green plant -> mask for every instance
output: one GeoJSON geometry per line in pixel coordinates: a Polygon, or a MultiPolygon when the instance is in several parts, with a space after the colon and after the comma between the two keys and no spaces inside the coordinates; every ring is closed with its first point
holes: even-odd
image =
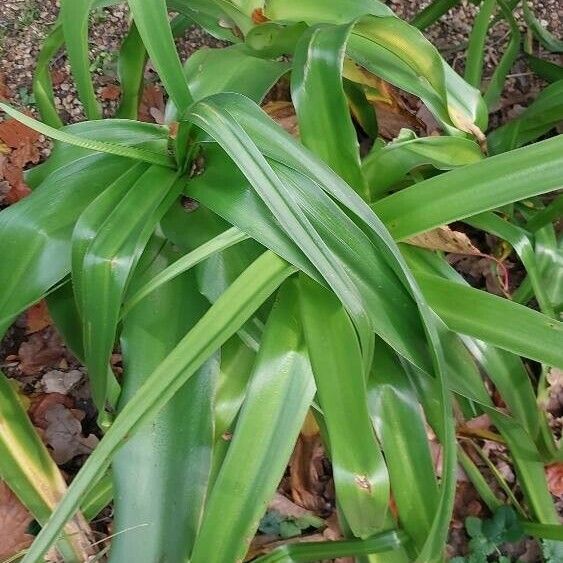
{"type": "Polygon", "coordinates": [[[20,15],[18,21],[19,26],[23,28],[27,28],[29,26],[38,18],[39,12],[39,7],[36,0],[26,0],[26,1],[21,9],[20,15]]]}
{"type": "MultiPolygon", "coordinates": [[[[495,155],[485,159],[487,108],[480,91],[457,76],[423,35],[378,1],[260,0],[128,0],[134,20],[118,57],[122,96],[116,119],[103,120],[90,75],[87,38],[89,11],[117,1],[61,0],[61,16],[43,45],[33,90],[43,124],[2,103],[2,110],[57,141],[50,159],[26,174],[33,194],[0,214],[0,273],[0,327],[5,330],[19,313],[46,295],[53,318],[70,348],[86,365],[104,436],[57,505],[37,506],[41,494],[24,471],[38,438],[10,439],[9,432],[27,424],[23,412],[3,422],[0,443],[20,463],[13,465],[0,456],[0,473],[33,512],[54,510],[23,561],[36,562],[58,540],[66,522],[87,505],[92,513],[113,497],[115,516],[111,561],[241,561],[279,482],[308,411],[313,409],[332,463],[344,541],[282,547],[263,557],[262,561],[297,561],[355,555],[377,560],[441,560],[455,493],[457,445],[453,409],[466,419],[486,412],[508,446],[527,508],[525,525],[538,537],[563,538],[542,466],[559,455],[521,356],[547,366],[563,367],[562,287],[552,279],[558,248],[549,210],[540,196],[560,187],[563,141],[560,135],[524,147],[556,123],[562,106],[552,107],[539,128],[532,111],[521,119],[517,141],[509,129],[494,136],[495,155]],[[412,246],[408,239],[460,219],[514,243],[527,269],[529,290],[519,295],[523,304],[537,296],[542,312],[468,286],[440,253],[412,246]],[[445,132],[438,142],[406,132],[388,145],[376,139],[377,119],[369,100],[377,76],[421,98],[445,132]],[[64,127],[55,109],[47,62],[65,44],[87,122],[64,127]],[[164,126],[136,122],[144,66],[149,56],[170,98],[164,126]],[[258,105],[279,78],[289,73],[301,140],[286,134],[258,105]],[[198,51],[182,65],[172,39],[194,22],[233,45],[224,49],[198,51]],[[430,423],[443,448],[442,475],[436,479],[424,422],[430,423]],[[109,360],[117,338],[121,343],[126,373],[120,382],[110,370],[109,360]],[[374,142],[371,155],[361,161],[355,121],[374,142]],[[508,409],[497,409],[485,388],[483,373],[495,384],[508,409]],[[182,193],[199,203],[188,212],[180,203],[182,193]],[[391,490],[398,515],[389,510],[391,490]]],[[[499,502],[467,455],[459,459],[493,509],[499,502]]],[[[74,549],[65,559],[80,560],[85,555],[74,549]]],[[[38,475],[52,470],[43,459],[38,475]]]]}
{"type": "Polygon", "coordinates": [[[302,531],[311,528],[319,528],[324,525],[324,521],[312,515],[306,515],[298,517],[291,517],[285,516],[274,510],[275,511],[268,511],[261,520],[258,529],[265,534],[277,535],[283,538],[288,538],[300,535],[302,531]]]}
{"type": "Polygon", "coordinates": [[[452,559],[452,563],[462,563],[466,561],[469,563],[485,563],[490,555],[496,552],[498,556],[498,561],[502,563],[510,563],[510,558],[502,555],[499,549],[500,545],[507,542],[514,542],[519,540],[524,536],[524,532],[518,521],[516,513],[510,507],[504,506],[498,509],[490,519],[482,519],[475,517],[470,517],[466,518],[465,525],[466,530],[471,539],[469,543],[470,554],[467,558],[459,557],[452,559]]]}
{"type": "Polygon", "coordinates": [[[21,101],[22,105],[27,106],[34,106],[35,104],[35,99],[33,93],[31,93],[25,88],[23,87],[18,89],[18,94],[21,101]]]}
{"type": "Polygon", "coordinates": [[[90,72],[94,73],[95,72],[103,74],[114,73],[116,68],[117,62],[117,55],[114,53],[102,51],[97,55],[92,62],[89,67],[90,72]]]}

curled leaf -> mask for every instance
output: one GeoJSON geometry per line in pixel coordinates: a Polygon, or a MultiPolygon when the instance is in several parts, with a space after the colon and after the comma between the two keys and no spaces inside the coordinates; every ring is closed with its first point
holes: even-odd
{"type": "Polygon", "coordinates": [[[480,255],[482,254],[473,244],[467,235],[461,232],[453,231],[449,226],[442,226],[435,229],[413,236],[406,240],[407,243],[419,247],[451,253],[469,255],[480,255]]]}

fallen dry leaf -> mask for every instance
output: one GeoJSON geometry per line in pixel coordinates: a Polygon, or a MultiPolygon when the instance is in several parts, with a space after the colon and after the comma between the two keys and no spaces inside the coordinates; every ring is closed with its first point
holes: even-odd
{"type": "Polygon", "coordinates": [[[40,134],[25,125],[14,119],[10,119],[0,123],[0,138],[9,148],[16,149],[28,143],[33,143],[39,140],[40,134]]]}
{"type": "Polygon", "coordinates": [[[253,10],[251,17],[253,22],[257,24],[263,23],[269,21],[267,17],[264,14],[262,9],[261,8],[257,8],[253,10]]]}
{"type": "Polygon", "coordinates": [[[68,76],[68,75],[64,70],[60,69],[53,69],[51,72],[51,78],[53,85],[54,86],[58,86],[64,82],[68,76]]]}
{"type": "Polygon", "coordinates": [[[0,481],[0,560],[3,561],[11,557],[22,550],[27,548],[32,543],[34,536],[28,533],[28,528],[30,524],[34,519],[25,507],[12,492],[3,481],[0,481]]]}
{"type": "Polygon", "coordinates": [[[291,102],[281,101],[271,101],[264,104],[263,109],[268,115],[289,133],[295,137],[299,137],[299,130],[297,118],[294,107],[291,102]]]}
{"type": "Polygon", "coordinates": [[[25,166],[30,163],[35,164],[39,162],[40,158],[40,154],[39,150],[37,146],[31,143],[24,143],[19,147],[11,152],[10,157],[10,163],[19,168],[23,168],[25,166]]]}
{"type": "Polygon", "coordinates": [[[41,395],[32,399],[32,403],[28,413],[33,424],[37,427],[44,430],[48,425],[45,415],[50,408],[56,404],[60,404],[68,408],[72,408],[74,404],[72,399],[65,395],[57,393],[50,393],[41,395]]]}
{"type": "Polygon", "coordinates": [[[449,263],[454,266],[458,272],[468,275],[475,280],[475,285],[481,286],[483,277],[487,291],[494,294],[506,296],[509,286],[509,275],[508,271],[512,266],[509,261],[502,261],[488,254],[472,255],[450,254],[447,258],[449,263]]]}
{"type": "MultiPolygon", "coordinates": [[[[374,75],[366,69],[352,61],[347,59],[344,65],[344,76],[364,86],[366,98],[374,108],[377,116],[379,135],[388,140],[396,138],[403,127],[415,130],[419,134],[431,134],[424,122],[416,116],[421,104],[417,101],[417,107],[413,109],[407,103],[409,99],[407,94],[378,77],[374,75]]],[[[432,123],[432,131],[434,128],[434,123],[432,123]]]]}
{"type": "Polygon", "coordinates": [[[91,434],[87,437],[82,436],[82,426],[80,422],[73,414],[70,410],[61,404],[57,403],[50,407],[45,413],[44,417],[47,424],[45,431],[45,440],[52,450],[51,454],[55,462],[60,465],[66,463],[76,456],[82,454],[89,454],[97,445],[99,441],[97,437],[91,434]]]}
{"type": "Polygon", "coordinates": [[[29,339],[21,344],[18,351],[18,355],[20,362],[19,368],[23,375],[33,375],[50,366],[55,367],[63,354],[63,348],[61,340],[57,333],[51,329],[32,334],[29,339]]]}
{"type": "Polygon", "coordinates": [[[121,93],[121,89],[118,85],[112,84],[103,87],[100,91],[100,95],[102,99],[110,101],[116,100],[120,97],[121,93]]]}
{"type": "Polygon", "coordinates": [[[139,108],[139,120],[146,122],[164,124],[164,116],[165,106],[163,90],[158,85],[150,84],[144,88],[139,108]]]}
{"type": "Polygon", "coordinates": [[[11,119],[0,123],[0,196],[2,201],[8,204],[16,203],[31,192],[25,183],[23,175],[23,169],[27,164],[40,162],[40,152],[36,145],[40,138],[38,133],[15,120],[11,119]]]}
{"type": "Polygon", "coordinates": [[[563,370],[556,368],[549,368],[547,374],[546,378],[550,386],[563,386],[563,370]]]}
{"type": "Polygon", "coordinates": [[[504,443],[502,437],[497,433],[491,430],[492,424],[488,415],[487,414],[483,414],[464,423],[459,425],[457,429],[458,434],[470,437],[475,437],[500,443],[504,443]]]}
{"type": "Polygon", "coordinates": [[[432,250],[437,250],[450,253],[466,255],[483,255],[473,244],[469,238],[465,233],[454,231],[447,226],[442,226],[430,231],[413,236],[406,240],[408,244],[432,250]]]}
{"type": "Polygon", "coordinates": [[[426,105],[422,104],[416,113],[417,118],[425,127],[427,136],[432,136],[439,135],[441,130],[440,126],[438,122],[434,116],[427,107],[426,105]]]}
{"type": "Polygon", "coordinates": [[[310,412],[299,436],[289,464],[290,472],[289,485],[291,497],[296,504],[315,512],[321,513],[327,510],[327,502],[323,495],[326,486],[323,463],[324,457],[324,450],[318,429],[310,412]]]}
{"type": "Polygon", "coordinates": [[[29,194],[31,191],[27,186],[24,181],[22,168],[14,165],[9,161],[3,168],[3,174],[2,178],[6,181],[9,188],[4,198],[8,204],[13,204],[29,194]]]}
{"type": "Polygon", "coordinates": [[[549,489],[554,496],[563,497],[563,462],[557,462],[547,466],[545,470],[549,489]]]}
{"type": "Polygon", "coordinates": [[[10,88],[6,85],[5,79],[5,75],[1,73],[0,74],[0,100],[8,100],[13,95],[10,88]]]}
{"type": "Polygon", "coordinates": [[[0,180],[0,203],[1,203],[5,200],[7,195],[11,190],[11,188],[8,182],[4,180],[0,180]]]}
{"type": "Polygon", "coordinates": [[[58,393],[64,395],[68,394],[70,390],[71,390],[79,384],[83,376],[82,372],[78,370],[63,371],[57,370],[51,370],[43,375],[41,382],[45,393],[58,393]]]}
{"type": "Polygon", "coordinates": [[[46,301],[43,300],[28,309],[25,314],[26,330],[26,334],[31,334],[39,331],[51,325],[52,323],[47,306],[46,301]]]}
{"type": "Polygon", "coordinates": [[[396,104],[389,104],[385,102],[377,101],[373,103],[376,111],[378,130],[379,135],[385,139],[390,140],[396,138],[402,129],[406,128],[414,130],[419,134],[424,130],[422,122],[418,118],[402,105],[396,104]]]}
{"type": "Polygon", "coordinates": [[[454,528],[460,529],[464,527],[465,518],[469,516],[484,516],[485,512],[483,505],[480,500],[477,492],[471,483],[467,481],[458,481],[456,488],[456,492],[453,511],[452,526],[454,528]]]}

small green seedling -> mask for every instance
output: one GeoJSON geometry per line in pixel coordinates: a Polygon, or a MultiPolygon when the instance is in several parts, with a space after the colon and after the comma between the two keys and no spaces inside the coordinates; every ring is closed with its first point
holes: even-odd
{"type": "Polygon", "coordinates": [[[524,535],[522,527],[513,508],[508,506],[501,506],[490,519],[482,519],[471,516],[466,518],[465,523],[466,530],[471,539],[469,540],[470,554],[466,557],[457,557],[451,560],[456,563],[484,563],[489,561],[488,556],[497,554],[499,563],[510,563],[510,558],[501,554],[499,547],[505,543],[511,543],[520,540],[524,535]]]}
{"type": "Polygon", "coordinates": [[[319,529],[325,526],[324,520],[313,515],[306,515],[299,517],[293,517],[284,515],[275,510],[269,510],[260,521],[259,530],[264,534],[280,536],[282,538],[289,538],[297,536],[309,528],[319,529]]]}

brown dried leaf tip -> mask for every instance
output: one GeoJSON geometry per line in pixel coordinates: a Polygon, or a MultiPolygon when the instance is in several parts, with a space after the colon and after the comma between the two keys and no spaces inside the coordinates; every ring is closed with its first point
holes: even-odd
{"type": "Polygon", "coordinates": [[[270,20],[264,15],[262,8],[257,8],[253,10],[251,17],[253,22],[257,24],[265,23],[266,22],[270,20]]]}

